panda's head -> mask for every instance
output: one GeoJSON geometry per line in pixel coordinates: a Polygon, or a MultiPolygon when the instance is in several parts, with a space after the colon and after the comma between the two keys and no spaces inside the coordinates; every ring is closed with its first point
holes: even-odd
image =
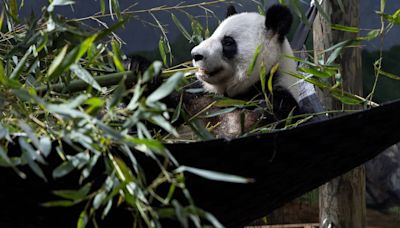
{"type": "MultiPolygon", "coordinates": [[[[265,17],[257,13],[237,13],[232,7],[228,8],[227,18],[222,22],[211,36],[192,49],[191,53],[193,58],[193,65],[198,68],[196,76],[203,84],[204,88],[210,92],[227,95],[232,97],[245,92],[253,85],[259,81],[259,74],[261,65],[264,64],[268,73],[273,66],[279,63],[280,71],[293,71],[297,68],[294,61],[286,57],[288,55],[293,55],[292,50],[285,36],[289,31],[292,21],[292,15],[290,11],[287,7],[280,5],[273,5],[267,11],[265,17]],[[261,50],[254,69],[249,75],[248,70],[259,46],[261,50]]],[[[289,82],[284,80],[288,88],[293,81],[289,82]]]]}

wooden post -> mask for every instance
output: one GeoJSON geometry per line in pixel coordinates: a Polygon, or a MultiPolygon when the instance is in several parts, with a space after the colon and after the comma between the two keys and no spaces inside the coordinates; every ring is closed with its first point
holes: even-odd
{"type": "MultiPolygon", "coordinates": [[[[365,171],[363,166],[355,169],[346,174],[331,181],[320,187],[319,201],[320,209],[320,227],[360,228],[366,227],[365,214],[366,216],[365,193],[365,171]]],[[[344,90],[355,94],[362,95],[361,48],[347,48],[336,62],[340,64],[344,90]]],[[[358,34],[332,30],[330,25],[321,14],[318,14],[313,26],[314,40],[314,55],[316,62],[320,59],[327,59],[330,53],[322,53],[322,51],[339,42],[350,39],[355,38],[358,34]]],[[[332,24],[338,24],[348,26],[359,27],[359,0],[349,0],[341,1],[344,6],[344,13],[341,8],[337,0],[323,0],[322,7],[330,19],[332,24]]],[[[323,92],[321,94],[322,101],[327,109],[351,109],[351,106],[344,106],[335,100],[328,94],[323,92]]]]}

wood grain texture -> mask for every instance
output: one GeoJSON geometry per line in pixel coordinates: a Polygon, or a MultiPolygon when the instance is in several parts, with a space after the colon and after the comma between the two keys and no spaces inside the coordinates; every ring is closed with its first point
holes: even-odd
{"type": "MultiPolygon", "coordinates": [[[[359,228],[366,226],[365,217],[366,212],[365,199],[365,169],[363,165],[341,176],[320,187],[320,219],[321,227],[328,227],[330,223],[336,227],[350,227],[359,228]]],[[[356,38],[358,34],[334,30],[331,30],[330,23],[348,26],[359,27],[359,0],[354,0],[342,1],[344,6],[344,12],[339,6],[338,1],[331,0],[323,2],[322,6],[327,15],[331,17],[329,23],[324,17],[318,14],[314,24],[314,55],[316,60],[327,59],[330,53],[323,53],[324,50],[340,42],[356,38]]],[[[343,90],[358,95],[362,95],[362,78],[361,55],[361,49],[357,47],[355,48],[346,48],[338,58],[335,63],[339,64],[341,68],[343,90]]],[[[323,101],[327,109],[353,109],[359,107],[353,106],[346,106],[337,101],[332,99],[329,93],[325,91],[322,93],[323,101]]],[[[335,78],[332,78],[331,83],[335,84],[335,78]]]]}

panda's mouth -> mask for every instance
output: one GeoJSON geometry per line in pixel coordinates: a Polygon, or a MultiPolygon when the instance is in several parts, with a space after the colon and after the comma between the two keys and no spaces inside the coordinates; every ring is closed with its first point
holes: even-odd
{"type": "Polygon", "coordinates": [[[222,71],[223,69],[223,67],[219,67],[211,71],[208,70],[203,68],[199,68],[197,72],[197,75],[201,77],[202,78],[207,78],[212,77],[216,75],[222,71]]]}

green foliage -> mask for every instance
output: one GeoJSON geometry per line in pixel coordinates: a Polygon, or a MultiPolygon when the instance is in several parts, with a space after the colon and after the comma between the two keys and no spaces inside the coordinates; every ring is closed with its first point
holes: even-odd
{"type": "MultiPolygon", "coordinates": [[[[41,204],[47,207],[61,206],[66,207],[79,204],[84,206],[77,221],[77,227],[87,227],[96,218],[104,218],[115,205],[116,201],[128,207],[135,221],[141,226],[160,227],[159,219],[165,217],[176,218],[184,224],[193,224],[199,228],[209,223],[217,227],[222,226],[212,215],[196,207],[184,184],[184,172],[190,172],[215,180],[233,182],[247,182],[248,180],[230,175],[180,166],[160,140],[156,139],[159,129],[171,134],[178,135],[171,123],[170,112],[161,100],[183,84],[183,72],[175,72],[157,89],[147,96],[144,92],[154,78],[160,74],[162,65],[158,60],[142,75],[135,76],[123,67],[124,54],[120,50],[121,44],[113,32],[124,25],[127,19],[120,10],[117,0],[110,1],[110,14],[119,19],[114,24],[100,31],[83,26],[80,20],[63,18],[55,13],[55,7],[74,4],[69,0],[55,0],[50,3],[42,17],[31,24],[19,26],[17,1],[5,1],[5,8],[0,19],[0,24],[7,24],[6,41],[1,43],[0,58],[0,166],[12,168],[23,179],[27,175],[18,169],[23,165],[28,165],[34,173],[45,181],[52,179],[70,178],[72,172],[78,172],[81,186],[77,189],[56,190],[52,193],[61,199],[41,204]],[[149,183],[136,157],[139,152],[158,163],[161,174],[149,183]],[[101,183],[95,183],[91,176],[94,169],[99,164],[105,164],[103,172],[106,177],[101,183]],[[44,170],[48,168],[47,160],[50,156],[61,162],[48,176],[44,170]],[[158,191],[160,185],[170,186],[169,194],[161,196],[158,191]],[[11,154],[10,149],[13,144],[18,145],[22,153],[11,154]],[[180,194],[186,199],[183,203],[173,198],[180,194]],[[147,123],[152,123],[158,131],[147,127],[147,123]],[[127,105],[122,105],[122,101],[129,101],[127,105]]],[[[170,48],[167,38],[160,44],[160,51],[166,64],[170,48]]],[[[102,13],[105,13],[104,1],[100,1],[102,13]]]]}

